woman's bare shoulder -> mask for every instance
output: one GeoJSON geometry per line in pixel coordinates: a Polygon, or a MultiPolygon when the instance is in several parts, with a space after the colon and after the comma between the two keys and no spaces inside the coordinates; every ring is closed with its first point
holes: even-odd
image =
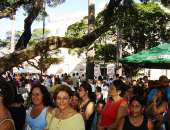
{"type": "Polygon", "coordinates": [[[12,119],[3,119],[5,120],[1,120],[0,123],[0,130],[14,130],[15,126],[14,127],[14,123],[12,119]]]}
{"type": "Polygon", "coordinates": [[[52,107],[48,107],[48,112],[53,113],[51,112],[57,109],[57,108],[52,107]]]}

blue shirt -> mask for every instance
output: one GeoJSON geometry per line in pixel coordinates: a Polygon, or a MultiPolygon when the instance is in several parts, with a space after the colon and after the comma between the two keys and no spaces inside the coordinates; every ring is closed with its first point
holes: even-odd
{"type": "Polygon", "coordinates": [[[42,111],[36,118],[32,118],[30,114],[32,109],[32,108],[29,109],[27,113],[26,120],[26,124],[30,126],[29,127],[32,129],[30,130],[44,130],[46,125],[46,114],[48,109],[46,106],[42,111]]]}

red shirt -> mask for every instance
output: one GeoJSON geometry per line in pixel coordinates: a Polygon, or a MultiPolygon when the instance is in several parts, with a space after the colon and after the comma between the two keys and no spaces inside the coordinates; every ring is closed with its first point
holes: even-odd
{"type": "Polygon", "coordinates": [[[108,127],[106,126],[110,125],[115,122],[118,111],[119,108],[122,103],[126,103],[128,102],[124,99],[122,99],[114,103],[109,99],[107,102],[104,110],[101,114],[101,119],[100,126],[104,127],[108,127]]]}

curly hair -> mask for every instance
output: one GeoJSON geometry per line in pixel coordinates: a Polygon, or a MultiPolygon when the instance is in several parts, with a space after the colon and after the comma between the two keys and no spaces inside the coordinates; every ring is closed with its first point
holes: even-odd
{"type": "Polygon", "coordinates": [[[8,107],[10,104],[11,106],[11,104],[13,101],[15,97],[15,93],[14,84],[10,83],[12,82],[4,81],[6,80],[1,77],[0,78],[0,96],[4,97],[3,98],[3,102],[6,107],[8,107]]]}
{"type": "MultiPolygon", "coordinates": [[[[32,96],[32,92],[35,88],[39,88],[43,96],[43,105],[46,106],[54,106],[53,103],[52,97],[51,96],[46,87],[40,84],[37,84],[33,86],[30,93],[32,96]]],[[[32,104],[32,101],[31,102],[32,104]]]]}
{"type": "Polygon", "coordinates": [[[122,96],[126,93],[125,92],[128,88],[128,87],[123,81],[118,79],[119,80],[114,80],[110,86],[115,86],[116,90],[120,90],[121,91],[120,96],[122,96]]]}
{"type": "Polygon", "coordinates": [[[72,92],[71,88],[68,88],[70,87],[63,85],[61,85],[57,87],[55,91],[53,96],[54,100],[55,100],[59,92],[63,91],[67,93],[68,93],[69,97],[71,98],[73,96],[73,92],[72,92]]]}
{"type": "Polygon", "coordinates": [[[83,81],[80,86],[81,87],[86,91],[88,92],[88,97],[93,101],[95,101],[96,100],[95,95],[96,94],[92,92],[92,87],[87,81],[83,81]]]}

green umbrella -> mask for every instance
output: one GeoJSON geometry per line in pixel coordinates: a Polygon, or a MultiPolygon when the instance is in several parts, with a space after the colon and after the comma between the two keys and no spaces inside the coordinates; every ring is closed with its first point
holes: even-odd
{"type": "Polygon", "coordinates": [[[142,51],[133,55],[120,59],[120,62],[129,64],[141,67],[150,68],[166,69],[170,68],[170,42],[165,42],[167,43],[162,43],[159,45],[150,49],[142,51]]]}

